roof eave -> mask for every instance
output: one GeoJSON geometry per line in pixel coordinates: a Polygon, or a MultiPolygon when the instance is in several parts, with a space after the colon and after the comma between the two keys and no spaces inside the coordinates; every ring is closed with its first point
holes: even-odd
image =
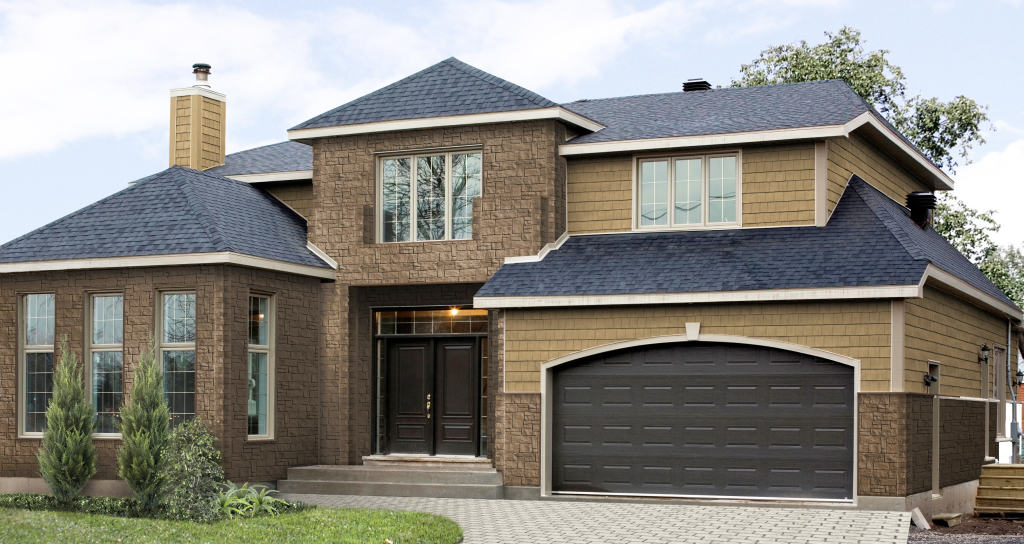
{"type": "Polygon", "coordinates": [[[306,141],[323,137],[340,136],[445,127],[551,119],[555,119],[591,132],[605,128],[601,124],[576,113],[559,106],[552,107],[448,116],[405,119],[325,127],[292,129],[288,131],[288,138],[294,141],[306,141]]]}
{"type": "Polygon", "coordinates": [[[231,174],[222,176],[247,183],[254,184],[282,181],[292,181],[311,180],[313,176],[313,171],[311,170],[301,170],[257,173],[231,174]]]}
{"type": "Polygon", "coordinates": [[[275,271],[328,280],[335,280],[337,264],[330,260],[325,262],[330,268],[326,268],[283,261],[233,252],[212,252],[203,253],[129,256],[39,261],[28,261],[8,263],[0,263],[0,274],[53,271],[153,267],[193,265],[226,264],[275,271]]]}
{"type": "Polygon", "coordinates": [[[971,285],[964,280],[929,263],[920,283],[923,297],[923,286],[930,280],[961,294],[980,304],[990,310],[1014,319],[1019,323],[1024,319],[1024,315],[1020,309],[997,298],[971,285]]]}

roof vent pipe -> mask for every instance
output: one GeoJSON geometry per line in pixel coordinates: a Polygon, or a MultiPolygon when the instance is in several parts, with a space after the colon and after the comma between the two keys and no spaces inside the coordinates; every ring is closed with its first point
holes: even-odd
{"type": "Polygon", "coordinates": [[[910,210],[911,219],[922,229],[926,228],[932,224],[933,211],[936,205],[936,196],[928,192],[912,192],[907,195],[907,205],[910,210]]]}
{"type": "Polygon", "coordinates": [[[689,79],[683,83],[683,92],[699,91],[710,90],[712,85],[706,80],[702,78],[695,78],[693,79],[689,79]]]}
{"type": "Polygon", "coordinates": [[[195,74],[196,80],[195,86],[204,86],[209,87],[208,79],[211,69],[211,65],[204,63],[193,64],[193,73],[195,74]]]}

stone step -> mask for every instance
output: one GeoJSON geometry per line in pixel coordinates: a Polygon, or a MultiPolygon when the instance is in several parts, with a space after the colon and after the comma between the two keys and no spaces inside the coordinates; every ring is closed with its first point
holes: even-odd
{"type": "Polygon", "coordinates": [[[979,482],[980,486],[1007,487],[1015,487],[1024,488],[1024,476],[987,475],[983,472],[979,482]]]}
{"type": "Polygon", "coordinates": [[[990,486],[979,486],[977,494],[977,499],[988,498],[1010,498],[1024,501],[1024,488],[1018,487],[990,486]]]}
{"type": "Polygon", "coordinates": [[[415,467],[467,470],[477,470],[488,471],[493,470],[491,460],[483,457],[459,456],[400,455],[375,455],[371,456],[364,456],[362,460],[364,466],[382,466],[415,467]]]}
{"type": "Polygon", "coordinates": [[[391,466],[322,466],[290,467],[287,472],[288,480],[393,483],[431,483],[449,485],[469,484],[480,485],[502,485],[502,478],[500,473],[493,469],[487,470],[465,470],[458,467],[413,467],[391,466]]]}
{"type": "Polygon", "coordinates": [[[383,482],[335,481],[301,480],[280,480],[278,484],[278,490],[283,493],[334,495],[348,495],[414,497],[466,498],[479,499],[502,499],[503,487],[499,485],[403,483],[383,482]]]}

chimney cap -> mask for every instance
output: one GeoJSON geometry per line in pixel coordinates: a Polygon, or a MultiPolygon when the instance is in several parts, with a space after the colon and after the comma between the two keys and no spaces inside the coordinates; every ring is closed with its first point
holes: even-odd
{"type": "Polygon", "coordinates": [[[211,65],[206,63],[196,63],[192,65],[193,69],[193,73],[210,73],[211,65]]]}
{"type": "Polygon", "coordinates": [[[916,224],[922,228],[928,227],[932,221],[933,211],[936,205],[937,199],[933,193],[929,192],[912,192],[907,195],[907,206],[909,209],[911,218],[916,224]]]}
{"type": "Polygon", "coordinates": [[[702,78],[692,78],[685,81],[683,85],[683,91],[685,92],[709,90],[712,88],[710,83],[706,80],[702,78]]]}

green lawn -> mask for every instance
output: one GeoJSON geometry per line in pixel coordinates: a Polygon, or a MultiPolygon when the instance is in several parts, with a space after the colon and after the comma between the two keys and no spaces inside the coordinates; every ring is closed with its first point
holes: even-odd
{"type": "Polygon", "coordinates": [[[185,542],[194,543],[219,542],[242,543],[252,542],[285,543],[321,542],[325,543],[382,544],[389,540],[395,544],[454,544],[462,540],[462,529],[449,519],[431,514],[362,509],[338,509],[316,508],[252,519],[236,519],[206,524],[178,521],[116,517],[106,515],[0,508],[0,543],[32,543],[185,542]]]}

